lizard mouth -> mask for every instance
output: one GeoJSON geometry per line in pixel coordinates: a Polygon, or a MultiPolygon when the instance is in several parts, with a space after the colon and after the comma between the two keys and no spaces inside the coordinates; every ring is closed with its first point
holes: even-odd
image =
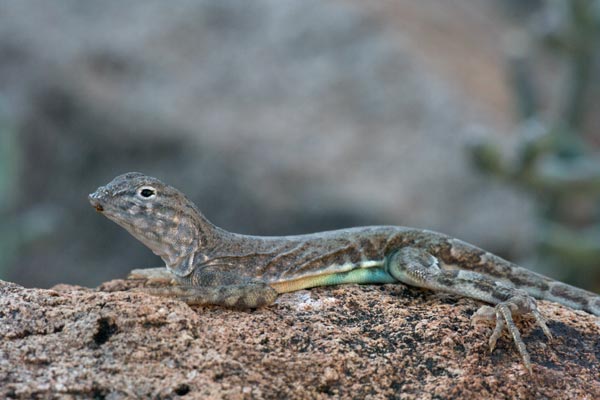
{"type": "Polygon", "coordinates": [[[97,212],[102,212],[104,211],[104,207],[101,204],[101,202],[97,193],[98,192],[91,194],[88,197],[88,199],[93,207],[95,208],[97,212]]]}

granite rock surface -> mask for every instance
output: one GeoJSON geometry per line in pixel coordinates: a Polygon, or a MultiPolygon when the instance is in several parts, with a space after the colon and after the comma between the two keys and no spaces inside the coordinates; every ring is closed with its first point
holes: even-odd
{"type": "Polygon", "coordinates": [[[555,338],[550,344],[533,321],[523,319],[518,322],[532,358],[535,376],[528,376],[507,334],[500,339],[496,349],[490,356],[486,342],[492,327],[471,324],[470,317],[479,307],[478,302],[396,285],[352,285],[314,289],[283,295],[270,307],[248,311],[209,307],[191,307],[178,301],[154,297],[139,291],[136,282],[113,280],[93,289],[59,284],[50,290],[25,288],[12,283],[0,282],[0,398],[188,398],[192,399],[299,398],[425,399],[442,398],[600,398],[600,325],[597,317],[547,302],[539,302],[555,338]]]}

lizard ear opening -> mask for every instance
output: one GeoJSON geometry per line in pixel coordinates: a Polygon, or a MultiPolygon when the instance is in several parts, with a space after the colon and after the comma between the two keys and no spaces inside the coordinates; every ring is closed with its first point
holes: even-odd
{"type": "Polygon", "coordinates": [[[152,198],[156,196],[156,189],[150,186],[143,186],[139,188],[138,187],[137,194],[138,196],[144,198],[144,199],[148,199],[152,198]]]}

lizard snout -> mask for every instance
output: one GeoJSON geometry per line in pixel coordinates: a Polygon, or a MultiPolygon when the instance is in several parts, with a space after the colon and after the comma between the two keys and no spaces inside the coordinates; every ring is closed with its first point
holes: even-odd
{"type": "Polygon", "coordinates": [[[105,211],[102,204],[102,200],[104,196],[104,191],[100,187],[97,191],[88,195],[88,199],[93,207],[99,212],[105,211]]]}

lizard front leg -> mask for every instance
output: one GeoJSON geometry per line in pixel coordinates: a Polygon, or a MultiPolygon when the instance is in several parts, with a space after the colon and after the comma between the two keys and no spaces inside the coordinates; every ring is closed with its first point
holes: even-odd
{"type": "Polygon", "coordinates": [[[155,287],[146,287],[141,290],[147,293],[158,296],[175,298],[185,302],[190,305],[218,305],[227,307],[248,308],[255,308],[272,304],[275,300],[278,294],[273,288],[263,281],[241,277],[230,272],[224,272],[206,268],[195,271],[187,277],[181,278],[177,277],[165,268],[133,269],[127,278],[131,279],[145,279],[150,283],[168,284],[167,286],[155,287]]]}
{"type": "Polygon", "coordinates": [[[486,275],[466,270],[445,270],[440,267],[440,260],[421,248],[405,247],[387,256],[385,266],[388,273],[398,280],[409,285],[457,294],[495,304],[495,308],[484,306],[474,315],[474,320],[491,319],[496,319],[496,326],[489,340],[490,351],[493,351],[497,340],[504,328],[508,329],[528,371],[532,372],[530,357],[512,317],[519,314],[532,314],[548,338],[552,337],[543,317],[539,311],[535,299],[525,292],[494,280],[486,275]]]}
{"type": "Polygon", "coordinates": [[[131,270],[128,275],[127,279],[136,280],[144,280],[149,283],[164,284],[175,284],[175,278],[173,274],[165,267],[158,267],[160,268],[155,268],[137,269],[131,270]]]}

